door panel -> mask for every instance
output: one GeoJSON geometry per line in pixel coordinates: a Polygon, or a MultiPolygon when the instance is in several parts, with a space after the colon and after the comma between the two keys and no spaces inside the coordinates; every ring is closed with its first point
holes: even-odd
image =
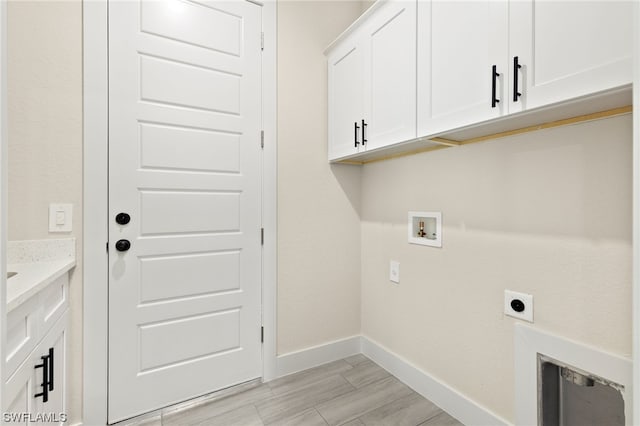
{"type": "Polygon", "coordinates": [[[261,97],[261,6],[243,1],[162,1],[114,1],[109,4],[109,206],[110,213],[109,354],[109,422],[115,422],[261,376],[260,326],[261,322],[261,151],[260,147],[261,97]],[[119,253],[113,245],[122,238],[131,241],[131,249],[119,253]],[[119,226],[113,218],[120,212],[130,213],[131,222],[119,226]]]}
{"type": "Polygon", "coordinates": [[[163,300],[200,295],[205,295],[220,292],[240,289],[240,277],[241,251],[225,251],[217,252],[164,256],[155,256],[140,259],[140,304],[163,300]],[[174,282],[182,282],[179,288],[170,284],[174,282]]]}

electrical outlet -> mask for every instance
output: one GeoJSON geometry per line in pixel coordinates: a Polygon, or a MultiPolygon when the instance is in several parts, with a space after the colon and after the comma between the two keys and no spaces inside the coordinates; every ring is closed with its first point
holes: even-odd
{"type": "Polygon", "coordinates": [[[400,266],[399,262],[391,260],[390,263],[390,278],[389,276],[390,281],[391,281],[395,283],[399,283],[400,277],[400,266]]]}
{"type": "Polygon", "coordinates": [[[505,315],[533,323],[533,296],[529,294],[516,292],[509,290],[505,290],[504,295],[504,311],[505,315]]]}

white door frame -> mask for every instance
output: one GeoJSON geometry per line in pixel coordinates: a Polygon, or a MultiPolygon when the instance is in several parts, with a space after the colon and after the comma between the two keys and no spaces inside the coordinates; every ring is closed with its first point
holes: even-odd
{"type": "MultiPolygon", "coordinates": [[[[83,64],[84,68],[83,143],[84,186],[83,193],[84,224],[83,265],[84,310],[83,314],[83,424],[107,424],[108,344],[108,261],[106,249],[108,238],[108,55],[107,0],[83,0],[83,64]]],[[[262,76],[263,104],[263,127],[265,134],[265,144],[263,154],[263,224],[265,235],[263,250],[263,299],[262,304],[264,333],[263,356],[263,380],[268,381],[276,376],[276,297],[277,215],[276,91],[276,0],[268,0],[263,3],[247,0],[262,5],[264,43],[262,76]]]]}

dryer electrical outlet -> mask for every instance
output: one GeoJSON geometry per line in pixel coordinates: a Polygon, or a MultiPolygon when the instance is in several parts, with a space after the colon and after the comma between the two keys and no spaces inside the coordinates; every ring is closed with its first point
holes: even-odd
{"type": "Polygon", "coordinates": [[[529,294],[516,292],[509,290],[505,290],[504,295],[504,311],[505,315],[533,323],[533,296],[529,294]]]}

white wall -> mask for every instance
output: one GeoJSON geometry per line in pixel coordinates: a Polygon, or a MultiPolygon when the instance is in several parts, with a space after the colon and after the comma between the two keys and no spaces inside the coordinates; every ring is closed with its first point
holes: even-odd
{"type": "Polygon", "coordinates": [[[503,292],[506,288],[534,295],[535,326],[629,358],[631,353],[631,231],[632,121],[629,115],[594,122],[542,131],[456,148],[447,149],[364,166],[362,180],[362,331],[369,337],[506,419],[514,421],[513,319],[503,316],[503,292]],[[443,245],[441,249],[407,244],[407,220],[408,210],[443,212],[443,245]],[[401,283],[396,286],[388,281],[389,259],[400,261],[401,283]]]}
{"type": "Polygon", "coordinates": [[[78,421],[81,415],[82,315],[82,159],[82,6],[80,1],[47,1],[13,0],[8,3],[8,100],[9,160],[9,200],[8,237],[13,240],[69,237],[69,234],[48,234],[48,205],[52,202],[73,203],[73,235],[77,240],[76,251],[79,262],[71,275],[70,296],[71,321],[69,363],[71,374],[67,385],[68,393],[70,423],[78,421]]]}
{"type": "Polygon", "coordinates": [[[327,160],[327,70],[323,49],[361,14],[360,1],[278,1],[278,325],[278,353],[283,354],[360,333],[360,220],[359,216],[360,194],[360,169],[344,165],[330,166],[327,160]]]}

